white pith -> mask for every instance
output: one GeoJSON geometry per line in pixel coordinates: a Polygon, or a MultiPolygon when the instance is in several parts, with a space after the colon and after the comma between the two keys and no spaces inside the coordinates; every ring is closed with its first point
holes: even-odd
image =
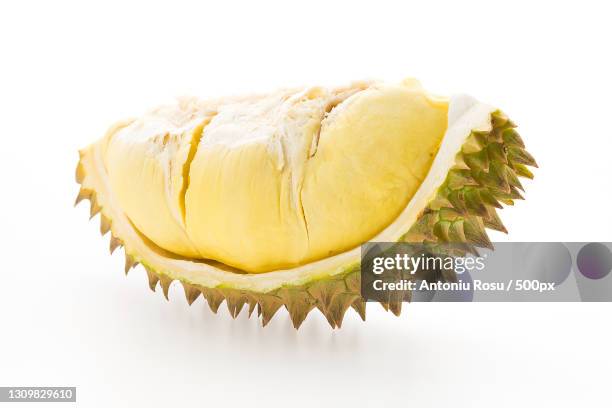
{"type": "MultiPolygon", "coordinates": [[[[209,287],[223,287],[260,292],[267,292],[285,285],[299,285],[326,277],[341,274],[349,268],[358,264],[360,259],[360,248],[358,247],[331,257],[290,269],[254,274],[243,274],[224,270],[204,262],[178,259],[170,253],[145,242],[113,198],[106,174],[103,155],[104,146],[97,142],[83,158],[83,165],[86,169],[86,176],[82,183],[83,187],[95,191],[97,200],[105,216],[112,220],[112,233],[123,241],[127,252],[138,261],[151,267],[157,272],[165,275],[172,279],[180,279],[189,283],[209,287]]],[[[387,242],[397,241],[407,232],[417,219],[421,211],[432,198],[445,179],[449,170],[455,163],[455,157],[472,130],[491,131],[490,114],[496,109],[491,106],[483,104],[468,96],[462,95],[450,98],[448,125],[439,150],[425,179],[409,203],[396,220],[370,241],[387,242]]]]}

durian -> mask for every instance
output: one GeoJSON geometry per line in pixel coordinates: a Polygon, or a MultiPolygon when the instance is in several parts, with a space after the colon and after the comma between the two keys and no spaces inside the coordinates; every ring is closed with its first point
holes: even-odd
{"type": "MultiPolygon", "coordinates": [[[[110,250],[125,246],[125,273],[139,263],[146,269],[151,290],[159,284],[167,298],[170,284],[177,279],[183,286],[189,305],[202,294],[215,313],[224,300],[234,318],[247,305],[249,316],[256,310],[265,326],[281,306],[287,309],[297,329],[312,309],[319,309],[332,327],[340,327],[346,310],[351,307],[365,320],[365,303],[360,294],[360,245],[368,241],[459,242],[472,247],[491,247],[485,228],[506,231],[495,210],[522,198],[520,177],[533,178],[528,166],[537,166],[512,123],[502,111],[464,95],[447,98],[428,94],[415,79],[396,84],[362,82],[339,88],[314,87],[282,90],[271,94],[206,100],[186,98],[151,111],[143,116],[114,124],[102,139],[81,151],[75,177],[81,186],[76,203],[86,198],[91,201],[91,216],[100,213],[102,235],[111,231],[110,250]]],[[[381,305],[397,315],[401,312],[401,299],[392,299],[381,305]]]]}

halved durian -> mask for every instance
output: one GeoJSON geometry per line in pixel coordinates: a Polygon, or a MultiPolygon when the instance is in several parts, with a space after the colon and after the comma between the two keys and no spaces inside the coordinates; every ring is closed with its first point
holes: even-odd
{"type": "MultiPolygon", "coordinates": [[[[314,88],[284,90],[266,95],[205,101],[186,99],[113,126],[102,139],[81,151],[76,180],[82,185],[77,200],[91,199],[91,215],[101,212],[101,233],[112,232],[111,251],[123,244],[126,252],[126,272],[138,263],[145,265],[153,291],[159,281],[166,297],[171,281],[180,280],[190,304],[202,293],[215,313],[223,299],[235,318],[247,303],[250,315],[256,307],[265,326],[282,305],[287,308],[296,329],[314,307],[320,309],[332,327],[340,327],[345,312],[351,305],[365,320],[365,304],[360,295],[360,245],[368,241],[459,242],[478,247],[491,246],[484,228],[506,231],[494,210],[521,198],[519,177],[533,178],[527,166],[536,166],[512,123],[501,111],[467,96],[444,98],[431,96],[413,79],[400,84],[358,83],[342,88],[314,88]]],[[[391,299],[382,306],[399,315],[401,299],[391,299]]]]}

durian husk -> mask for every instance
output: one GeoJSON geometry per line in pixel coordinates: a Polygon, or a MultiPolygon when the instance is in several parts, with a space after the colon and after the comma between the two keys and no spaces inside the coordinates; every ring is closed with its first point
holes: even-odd
{"type": "MultiPolygon", "coordinates": [[[[125,252],[125,274],[140,263],[146,270],[150,289],[154,291],[160,286],[166,299],[171,284],[177,280],[182,284],[187,302],[191,305],[201,294],[215,314],[224,300],[232,317],[236,318],[247,305],[249,317],[256,311],[265,327],[282,306],[287,310],[295,328],[299,328],[311,310],[317,309],[323,314],[332,328],[340,328],[346,311],[352,307],[364,321],[366,314],[366,303],[360,295],[360,264],[354,259],[328,273],[318,273],[285,279],[288,274],[284,271],[253,275],[228,270],[221,265],[209,265],[191,260],[183,259],[156,246],[136,230],[114,201],[104,173],[102,146],[95,144],[79,152],[80,158],[76,171],[76,180],[81,186],[75,205],[87,198],[90,202],[90,219],[100,213],[100,231],[103,235],[110,232],[110,252],[123,245],[125,252]],[[264,288],[255,283],[259,278],[273,281],[264,288]],[[203,280],[197,273],[202,268],[206,268],[208,278],[203,280]],[[153,253],[158,256],[146,256],[153,253]]],[[[504,205],[513,205],[514,201],[522,199],[520,178],[534,178],[528,167],[537,167],[535,160],[527,151],[514,123],[501,111],[495,110],[489,114],[490,130],[472,130],[455,156],[454,163],[426,206],[419,211],[415,221],[399,241],[434,243],[463,243],[467,251],[475,252],[478,247],[493,248],[485,229],[507,232],[496,212],[504,205]]],[[[384,309],[397,315],[401,313],[403,298],[391,298],[381,304],[384,309]]]]}

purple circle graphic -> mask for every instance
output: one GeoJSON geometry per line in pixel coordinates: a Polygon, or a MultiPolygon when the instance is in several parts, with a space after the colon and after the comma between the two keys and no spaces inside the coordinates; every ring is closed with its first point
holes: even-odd
{"type": "Polygon", "coordinates": [[[541,243],[530,243],[519,255],[522,269],[530,278],[539,280],[543,282],[554,283],[555,287],[561,285],[569,277],[572,267],[572,257],[568,248],[562,243],[557,242],[541,243]]]}
{"type": "Polygon", "coordinates": [[[612,269],[612,251],[604,245],[600,243],[589,243],[580,249],[577,256],[577,265],[580,272],[586,277],[590,279],[600,279],[608,275],[612,269]]]}

